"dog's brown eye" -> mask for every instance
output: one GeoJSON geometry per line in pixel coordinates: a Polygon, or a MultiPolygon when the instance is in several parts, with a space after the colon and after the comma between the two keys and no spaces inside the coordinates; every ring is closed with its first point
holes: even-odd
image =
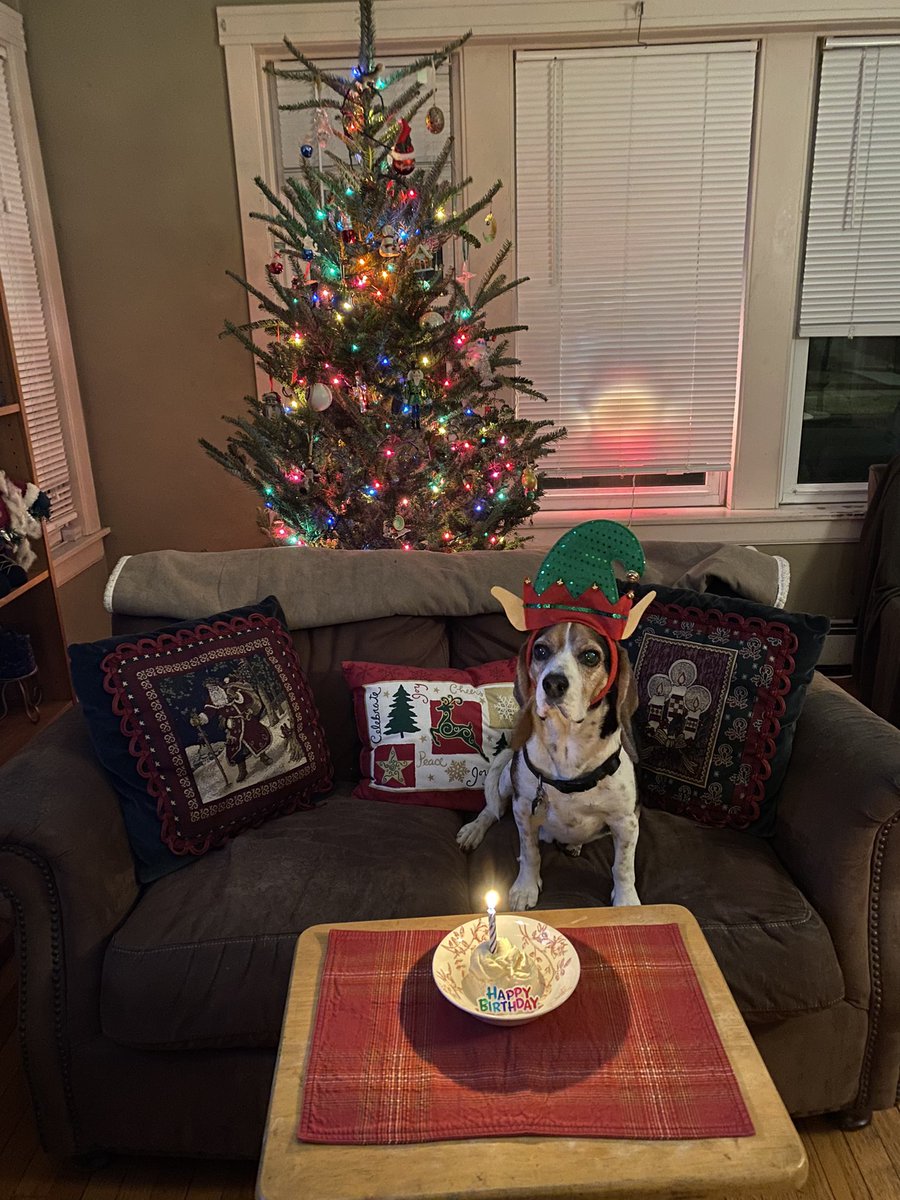
{"type": "Polygon", "coordinates": [[[581,661],[585,666],[593,667],[599,664],[600,660],[600,656],[598,652],[594,650],[584,650],[580,656],[581,661]]]}
{"type": "Polygon", "coordinates": [[[543,644],[537,644],[533,650],[533,658],[537,660],[546,660],[549,656],[549,650],[547,646],[543,644]]]}

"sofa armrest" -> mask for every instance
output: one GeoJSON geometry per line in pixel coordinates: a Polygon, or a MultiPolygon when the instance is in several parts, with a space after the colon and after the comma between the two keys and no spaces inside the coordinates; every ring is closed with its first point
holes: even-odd
{"type": "Polygon", "coordinates": [[[857,1100],[858,1108],[888,1107],[894,1103],[900,1070],[900,732],[820,675],[815,674],[797,727],[791,761],[780,797],[774,842],[775,849],[794,879],[827,924],[844,974],[847,1001],[869,1012],[869,1033],[857,1100]]]}
{"type": "Polygon", "coordinates": [[[55,1153],[70,1154],[77,1150],[77,1122],[70,1079],[70,1047],[99,1033],[99,994],[103,957],[108,938],[133,905],[138,893],[131,856],[116,795],[94,755],[80,710],[64,714],[0,770],[0,892],[12,905],[19,962],[20,998],[20,1032],[23,1060],[44,1146],[55,1153]]]}

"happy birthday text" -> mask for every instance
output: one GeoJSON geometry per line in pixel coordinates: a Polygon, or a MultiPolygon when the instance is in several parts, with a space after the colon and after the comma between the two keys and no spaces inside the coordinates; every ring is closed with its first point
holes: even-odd
{"type": "Polygon", "coordinates": [[[487,1013],[501,1013],[534,1011],[538,1007],[539,997],[532,995],[531,988],[527,986],[520,986],[504,989],[491,985],[485,989],[485,994],[478,999],[479,1011],[487,1013]]]}

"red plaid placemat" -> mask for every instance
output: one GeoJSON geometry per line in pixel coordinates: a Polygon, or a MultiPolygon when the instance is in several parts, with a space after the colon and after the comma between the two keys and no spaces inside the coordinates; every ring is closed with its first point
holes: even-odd
{"type": "Polygon", "coordinates": [[[662,1139],[749,1136],[753,1127],[676,924],[645,926],[625,925],[565,930],[581,960],[581,982],[562,1007],[528,1024],[512,1028],[489,1025],[455,1008],[439,993],[431,974],[432,952],[445,934],[428,929],[379,932],[337,930],[330,932],[313,1034],[298,1133],[299,1140],[348,1144],[389,1144],[491,1136],[542,1135],[662,1139]]]}

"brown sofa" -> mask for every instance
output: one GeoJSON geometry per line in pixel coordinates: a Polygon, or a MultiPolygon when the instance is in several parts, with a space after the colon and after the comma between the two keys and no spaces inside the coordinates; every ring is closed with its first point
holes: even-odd
{"type": "MultiPolygon", "coordinates": [[[[350,701],[338,669],[342,659],[359,658],[421,666],[467,666],[511,653],[519,641],[484,591],[483,611],[451,616],[413,614],[382,596],[383,617],[295,630],[297,649],[316,696],[335,760],[339,784],[317,809],[275,820],[144,889],[138,887],[115,793],[93,755],[79,711],[68,712],[0,772],[0,889],[12,901],[21,974],[20,1044],[42,1139],[47,1150],[67,1156],[97,1150],[190,1155],[255,1156],[259,1150],[293,948],[299,931],[320,921],[469,912],[478,907],[488,883],[511,882],[515,853],[515,828],[504,820],[470,859],[459,853],[453,838],[464,816],[445,809],[363,802],[350,797],[357,750],[350,701]]],[[[816,677],[801,717],[773,840],[700,828],[684,819],[644,809],[636,879],[643,901],[681,903],[697,915],[787,1105],[794,1114],[841,1110],[858,1114],[895,1103],[900,1056],[900,734],[824,679],[816,677]]],[[[609,839],[603,839],[575,860],[545,848],[543,906],[605,905],[611,895],[609,839]]],[[[396,556],[398,596],[431,570],[425,556],[396,556]]],[[[455,583],[471,583],[471,560],[437,555],[448,589],[447,613],[455,583]]],[[[251,601],[266,593],[266,580],[250,575],[227,603],[251,601]]],[[[539,554],[503,555],[507,581],[532,569],[539,554]]],[[[344,558],[358,597],[372,596],[365,563],[344,558]]],[[[164,620],[116,616],[119,631],[151,628],[164,620]]],[[[169,618],[185,614],[174,592],[169,618]]]]}

